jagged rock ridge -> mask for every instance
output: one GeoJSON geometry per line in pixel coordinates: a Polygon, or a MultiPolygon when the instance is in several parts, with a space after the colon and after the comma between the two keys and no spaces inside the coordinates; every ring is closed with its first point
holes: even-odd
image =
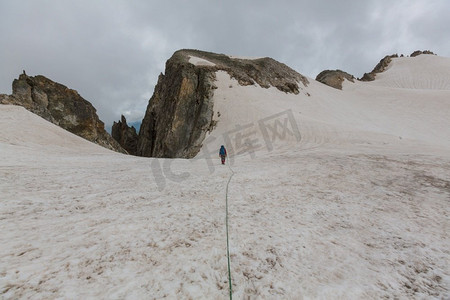
{"type": "Polygon", "coordinates": [[[345,79],[350,80],[348,81],[354,82],[355,77],[352,75],[341,70],[325,70],[323,71],[317,75],[316,80],[329,86],[338,89],[342,90],[342,84],[344,80],[345,79]]]}
{"type": "Polygon", "coordinates": [[[137,147],[138,136],[134,127],[129,127],[127,123],[126,118],[122,115],[120,121],[113,123],[111,135],[128,153],[132,155],[136,155],[137,147]]]}
{"type": "Polygon", "coordinates": [[[43,76],[29,76],[24,73],[14,80],[12,85],[13,93],[10,95],[1,95],[0,99],[0,103],[19,105],[49,121],[77,135],[106,148],[123,153],[127,152],[105,131],[104,124],[98,117],[95,109],[91,103],[81,97],[77,91],[70,89],[43,76]]]}
{"type": "Polygon", "coordinates": [[[435,55],[437,55],[432,52],[433,51],[428,50],[420,51],[422,50],[417,50],[413,52],[410,56],[411,57],[415,57],[422,54],[435,55]]]}
{"type": "Polygon", "coordinates": [[[281,91],[291,93],[298,94],[300,88],[298,84],[301,83],[306,87],[309,83],[307,78],[289,67],[269,57],[253,59],[234,58],[227,55],[195,50],[179,50],[173,55],[171,59],[179,59],[184,62],[188,62],[191,56],[204,59],[215,65],[205,66],[214,71],[222,70],[227,72],[230,76],[238,81],[240,85],[244,86],[257,84],[264,88],[275,87],[281,91]]]}
{"type": "Polygon", "coordinates": [[[371,81],[375,80],[375,77],[377,73],[380,73],[386,70],[392,60],[392,58],[397,58],[398,56],[398,54],[394,54],[392,55],[388,55],[386,56],[382,59],[380,61],[370,73],[365,73],[361,79],[359,80],[364,81],[371,81]]]}
{"type": "Polygon", "coordinates": [[[285,65],[270,58],[250,59],[232,58],[226,55],[212,53],[196,50],[178,50],[166,63],[165,74],[160,74],[154,93],[149,102],[141,127],[138,138],[136,154],[140,156],[155,157],[177,157],[192,158],[198,153],[207,132],[212,130],[216,124],[213,118],[213,101],[215,73],[220,70],[226,71],[242,85],[252,85],[257,84],[264,88],[275,87],[283,92],[298,94],[301,88],[300,84],[307,86],[308,82],[307,78],[285,65]],[[189,62],[191,57],[207,60],[209,64],[196,65],[189,62]]]}

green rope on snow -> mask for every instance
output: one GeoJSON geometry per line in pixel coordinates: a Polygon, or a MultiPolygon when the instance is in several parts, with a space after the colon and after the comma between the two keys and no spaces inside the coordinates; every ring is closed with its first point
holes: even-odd
{"type": "Polygon", "coordinates": [[[231,272],[230,261],[229,246],[229,242],[228,223],[228,189],[230,181],[234,174],[234,172],[229,165],[229,163],[227,163],[228,168],[229,168],[232,173],[228,180],[226,188],[226,232],[227,248],[228,272],[229,292],[229,294],[230,300],[232,300],[232,289],[231,272]]]}

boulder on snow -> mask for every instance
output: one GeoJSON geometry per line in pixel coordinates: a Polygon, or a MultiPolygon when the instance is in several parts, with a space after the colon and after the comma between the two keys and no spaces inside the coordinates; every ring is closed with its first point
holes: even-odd
{"type": "Polygon", "coordinates": [[[354,82],[355,77],[352,75],[341,70],[325,70],[323,71],[317,75],[316,80],[327,85],[336,89],[338,89],[342,90],[342,84],[345,78],[349,81],[354,82]]]}

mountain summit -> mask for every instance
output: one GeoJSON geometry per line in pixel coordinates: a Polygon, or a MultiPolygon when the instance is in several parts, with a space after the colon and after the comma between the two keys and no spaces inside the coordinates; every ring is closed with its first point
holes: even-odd
{"type": "Polygon", "coordinates": [[[298,94],[309,82],[307,78],[285,65],[270,58],[245,59],[196,50],[181,50],[174,53],[172,57],[167,61],[165,73],[160,75],[154,93],[149,102],[146,113],[141,126],[136,154],[140,156],[163,157],[181,157],[190,158],[195,156],[199,151],[206,134],[212,130],[218,122],[213,116],[214,96],[216,72],[224,71],[242,86],[259,86],[263,88],[273,87],[285,93],[298,94]]]}
{"type": "MultiPolygon", "coordinates": [[[[153,95],[150,100],[138,135],[121,136],[128,130],[117,128],[118,135],[117,140],[137,145],[133,154],[146,157],[191,158],[196,156],[204,145],[205,139],[210,136],[225,143],[223,135],[233,131],[238,126],[246,126],[251,123],[256,124],[268,116],[284,109],[294,113],[293,118],[306,129],[310,126],[305,122],[305,118],[312,118],[325,131],[314,133],[313,139],[327,139],[331,137],[319,137],[331,127],[334,132],[343,126],[332,138],[336,138],[343,132],[357,128],[363,128],[386,134],[435,141],[445,144],[445,139],[437,132],[429,133],[432,127],[426,118],[411,124],[405,114],[409,107],[393,105],[402,102],[423,106],[420,97],[424,97],[423,91],[417,98],[412,89],[448,89],[448,69],[449,59],[433,55],[431,51],[417,52],[409,57],[394,55],[387,56],[381,60],[371,73],[371,81],[358,80],[353,76],[340,70],[323,72],[314,80],[306,77],[285,65],[270,58],[241,58],[196,50],[178,50],[166,63],[165,74],[160,75],[153,95]],[[396,99],[396,103],[385,103],[390,107],[387,111],[382,104],[386,101],[385,95],[391,87],[403,88],[395,91],[390,90],[389,94],[396,99]],[[368,119],[363,117],[369,112],[361,108],[365,105],[370,108],[372,117],[368,119]],[[384,122],[385,116],[390,116],[390,122],[384,122]],[[321,82],[334,88],[325,88],[321,82]],[[304,118],[298,119],[301,114],[304,118]]],[[[436,94],[430,90],[429,100],[423,110],[440,117],[442,112],[440,101],[434,101],[436,94]]],[[[261,138],[267,134],[255,127],[239,134],[251,136],[253,128],[261,138]]],[[[303,135],[309,134],[307,129],[303,135]]],[[[238,144],[249,142],[242,141],[238,144]]],[[[292,140],[298,140],[298,136],[292,140]]]]}

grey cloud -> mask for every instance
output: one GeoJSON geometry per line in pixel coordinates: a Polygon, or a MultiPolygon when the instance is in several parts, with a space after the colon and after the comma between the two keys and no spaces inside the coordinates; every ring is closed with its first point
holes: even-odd
{"type": "Polygon", "coordinates": [[[240,1],[181,0],[169,1],[86,1],[64,1],[0,1],[0,35],[2,43],[0,50],[0,93],[10,93],[11,81],[25,69],[29,75],[41,74],[75,89],[96,107],[101,118],[108,126],[124,112],[131,121],[139,120],[143,114],[160,72],[164,71],[164,62],[179,48],[191,48],[243,56],[269,56],[285,63],[303,74],[312,77],[324,69],[342,69],[358,77],[371,70],[384,55],[398,52],[408,54],[417,49],[429,49],[443,56],[450,56],[450,43],[446,37],[450,22],[446,14],[450,9],[450,3],[445,0],[424,1],[420,0],[396,1],[379,0],[361,1],[357,0],[325,1],[266,1],[262,0],[240,1]]]}

